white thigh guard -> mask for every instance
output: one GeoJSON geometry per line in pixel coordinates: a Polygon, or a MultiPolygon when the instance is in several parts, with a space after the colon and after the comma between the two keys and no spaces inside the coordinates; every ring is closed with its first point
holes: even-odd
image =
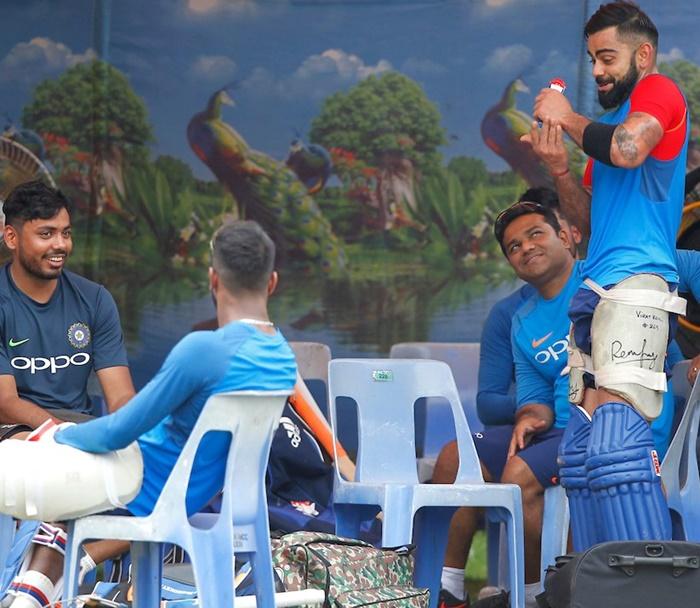
{"type": "Polygon", "coordinates": [[[562,370],[561,375],[569,375],[569,401],[574,404],[578,405],[583,402],[585,390],[584,381],[584,374],[587,372],[593,375],[593,366],[591,361],[591,357],[582,350],[576,344],[574,334],[574,327],[572,323],[570,327],[569,338],[569,344],[567,348],[568,357],[567,366],[562,370]]]}
{"type": "Polygon", "coordinates": [[[46,521],[58,521],[75,518],[116,507],[123,507],[136,496],[141,487],[143,472],[143,463],[140,450],[136,441],[123,449],[103,454],[88,453],[67,445],[59,444],[50,439],[34,442],[11,440],[0,443],[0,511],[19,519],[36,519],[46,521]]]}
{"type": "Polygon", "coordinates": [[[648,420],[652,420],[659,416],[662,407],[663,395],[667,388],[664,366],[669,332],[669,313],[685,314],[686,301],[668,290],[667,282],[661,276],[650,274],[638,274],[627,278],[608,290],[602,288],[588,278],[585,283],[602,298],[594,310],[591,327],[592,359],[596,385],[620,396],[632,404],[638,412],[648,420]]]}

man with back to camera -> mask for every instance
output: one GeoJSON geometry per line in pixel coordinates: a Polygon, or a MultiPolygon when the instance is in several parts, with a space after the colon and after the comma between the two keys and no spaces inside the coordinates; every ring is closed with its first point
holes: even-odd
{"type": "MultiPolygon", "coordinates": [[[[277,285],[277,273],[273,270],[274,244],[257,223],[240,221],[224,224],[212,238],[212,265],[209,271],[211,289],[216,305],[219,330],[189,333],[174,347],[156,376],[123,407],[108,416],[64,428],[35,443],[12,441],[0,443],[0,511],[5,503],[4,491],[10,472],[2,465],[11,459],[17,462],[45,459],[51,463],[36,482],[41,485],[46,501],[39,509],[50,510],[55,517],[70,517],[77,513],[97,512],[115,505],[102,477],[94,474],[95,482],[78,493],[66,493],[64,486],[68,468],[87,471],[84,477],[106,465],[120,484],[117,489],[118,499],[133,515],[145,515],[151,511],[208,397],[213,394],[238,390],[292,390],[297,378],[294,356],[282,335],[269,320],[266,301],[277,285]],[[91,455],[106,455],[96,464],[91,455]],[[61,460],[49,456],[60,452],[61,460]],[[112,458],[117,450],[120,458],[112,458]]],[[[213,433],[204,437],[195,461],[186,499],[188,514],[199,511],[222,487],[229,438],[213,433]]],[[[62,569],[61,560],[53,560],[21,575],[13,586],[13,608],[37,608],[36,597],[51,598],[62,569]]],[[[11,509],[23,509],[21,504],[11,509]]]]}
{"type": "Polygon", "coordinates": [[[588,414],[571,418],[575,426],[562,446],[562,478],[572,509],[572,528],[578,529],[576,551],[603,540],[671,539],[671,523],[660,482],[659,458],[653,448],[647,422],[658,417],[666,384],[664,368],[667,341],[673,335],[675,315],[685,312],[685,302],[674,294],[678,279],[675,254],[675,240],[682,212],[689,119],[685,97],[674,82],[657,72],[656,62],[658,32],[650,18],[631,1],[602,4],[584,28],[601,106],[608,111],[596,122],[574,112],[566,97],[554,89],[541,90],[536,100],[533,114],[544,122],[541,130],[535,122],[525,140],[531,142],[552,172],[564,211],[591,237],[583,273],[586,280],[573,299],[569,315],[574,327],[569,359],[571,400],[585,405],[588,414]],[[560,146],[563,130],[590,157],[581,188],[560,155],[547,153],[560,146]],[[633,482],[644,491],[630,493],[635,507],[631,510],[620,504],[633,482]],[[626,467],[637,472],[623,480],[617,472],[626,467]],[[613,434],[602,432],[607,426],[616,429],[613,434]]]}

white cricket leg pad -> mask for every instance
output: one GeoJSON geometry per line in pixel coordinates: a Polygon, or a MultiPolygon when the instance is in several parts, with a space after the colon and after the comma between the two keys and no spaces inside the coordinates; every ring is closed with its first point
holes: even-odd
{"type": "Polygon", "coordinates": [[[76,518],[116,507],[123,507],[137,495],[141,487],[143,472],[143,461],[136,441],[123,449],[103,454],[94,454],[48,440],[35,442],[19,441],[7,441],[0,443],[0,511],[20,519],[34,519],[46,521],[58,521],[76,518]]]}
{"type": "Polygon", "coordinates": [[[570,328],[569,337],[569,341],[567,349],[568,357],[567,366],[562,370],[561,375],[569,375],[569,402],[579,405],[583,402],[585,392],[584,375],[587,372],[593,374],[593,364],[590,356],[583,351],[576,345],[574,337],[574,328],[572,323],[570,328]]]}
{"type": "Polygon", "coordinates": [[[50,548],[64,556],[67,539],[67,535],[66,531],[47,522],[42,522],[40,525],[31,542],[34,544],[45,546],[50,548]]]}
{"type": "Polygon", "coordinates": [[[55,591],[54,586],[50,579],[40,572],[31,570],[24,573],[21,579],[16,579],[11,585],[11,590],[14,598],[11,604],[11,608],[41,608],[50,604],[55,599],[55,591]]]}
{"type": "Polygon", "coordinates": [[[639,274],[628,277],[607,291],[589,279],[584,282],[601,297],[594,311],[591,327],[592,357],[596,386],[618,395],[630,403],[647,421],[659,417],[663,403],[663,394],[667,389],[664,365],[669,333],[669,313],[684,314],[686,301],[668,291],[668,285],[661,276],[650,274],[639,274]]]}

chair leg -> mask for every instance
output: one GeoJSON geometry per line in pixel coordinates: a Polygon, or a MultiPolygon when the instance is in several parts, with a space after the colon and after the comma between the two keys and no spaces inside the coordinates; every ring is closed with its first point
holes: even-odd
{"type": "Polygon", "coordinates": [[[62,599],[65,601],[74,598],[78,595],[78,578],[80,566],[79,563],[82,539],[76,536],[74,532],[74,522],[71,522],[68,527],[67,540],[64,558],[63,584],[62,599]]]}
{"type": "Polygon", "coordinates": [[[152,608],[160,605],[161,593],[162,558],[162,547],[160,543],[138,542],[131,542],[134,597],[133,604],[134,608],[152,608]]]}
{"type": "Polygon", "coordinates": [[[489,515],[492,511],[490,508],[485,515],[485,523],[487,542],[487,575],[489,585],[497,586],[502,582],[500,579],[500,563],[501,553],[500,549],[501,541],[502,522],[493,520],[489,515]]]}
{"type": "Polygon", "coordinates": [[[449,507],[427,507],[419,510],[415,517],[415,524],[413,534],[413,541],[416,545],[414,581],[417,587],[427,587],[430,591],[430,608],[436,608],[441,584],[441,574],[447,543],[447,537],[452,516],[456,509],[449,507]]]}
{"type": "Polygon", "coordinates": [[[196,583],[199,606],[234,607],[234,563],[232,547],[232,542],[221,542],[221,538],[214,542],[205,534],[198,538],[194,535],[192,551],[187,551],[191,561],[196,583]]]}
{"type": "Polygon", "coordinates": [[[511,608],[524,608],[524,552],[523,548],[524,534],[522,511],[520,504],[516,503],[512,511],[509,511],[509,516],[506,522],[506,531],[508,542],[509,583],[511,598],[511,608]]]}

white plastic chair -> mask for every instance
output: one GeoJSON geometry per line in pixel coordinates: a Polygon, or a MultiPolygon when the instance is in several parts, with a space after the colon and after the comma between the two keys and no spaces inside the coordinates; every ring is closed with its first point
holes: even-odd
{"type": "Polygon", "coordinates": [[[335,359],[329,363],[329,387],[331,420],[337,436],[337,401],[340,397],[353,399],[357,405],[359,444],[356,481],[347,482],[336,472],[334,500],[338,535],[358,537],[360,521],[373,516],[380,508],[384,515],[382,542],[384,546],[399,546],[413,541],[417,546],[415,575],[416,585],[430,588],[432,608],[437,605],[441,571],[450,520],[456,507],[497,507],[506,521],[512,608],[522,608],[524,600],[523,533],[521,492],[517,485],[484,483],[473,441],[449,365],[439,361],[390,359],[335,359]],[[441,397],[449,402],[456,427],[460,462],[455,484],[419,484],[415,463],[414,426],[413,408],[417,400],[424,397],[441,397]]]}
{"type": "Polygon", "coordinates": [[[328,364],[331,359],[331,349],[325,344],[317,342],[290,342],[289,344],[295,354],[298,370],[301,376],[306,380],[322,380],[327,387],[328,381],[328,364]]]}
{"type": "MultiPolygon", "coordinates": [[[[686,402],[685,409],[679,426],[671,442],[661,467],[661,474],[673,525],[674,538],[700,543],[700,474],[698,468],[697,441],[700,422],[700,383],[696,380],[686,402]]],[[[681,395],[687,387],[686,377],[688,362],[684,361],[674,366],[674,391],[681,395]]]]}
{"type": "Polygon", "coordinates": [[[160,604],[160,585],[162,564],[160,543],[171,542],[181,546],[190,556],[201,606],[234,606],[233,564],[234,553],[250,553],[256,580],[256,600],[259,608],[271,608],[275,605],[273,577],[264,481],[271,441],[289,391],[241,391],[214,395],[207,401],[151,514],[144,517],[93,515],[70,522],[66,551],[64,575],[64,599],[76,596],[81,544],[87,540],[104,538],[131,540],[134,588],[134,607],[139,608],[152,608],[160,604]],[[220,514],[198,514],[187,519],[185,497],[195,455],[203,436],[210,431],[228,431],[232,438],[227,460],[225,480],[220,514]]]}

